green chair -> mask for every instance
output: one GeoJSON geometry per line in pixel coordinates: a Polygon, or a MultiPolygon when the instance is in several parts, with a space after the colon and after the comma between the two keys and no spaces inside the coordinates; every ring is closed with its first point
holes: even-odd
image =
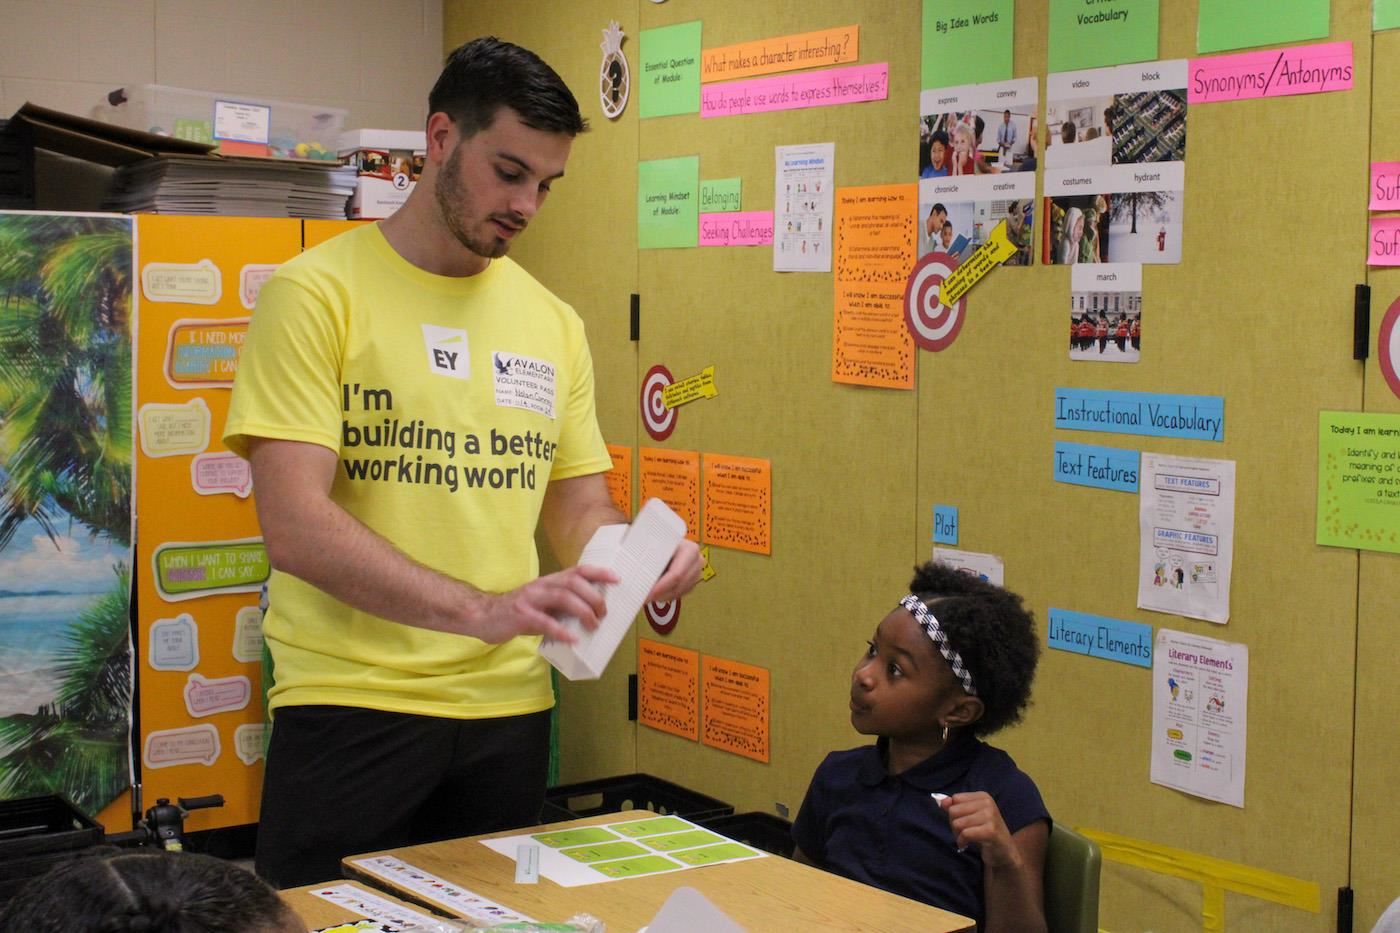
{"type": "Polygon", "coordinates": [[[1044,892],[1048,933],[1097,933],[1101,854],[1097,843],[1056,822],[1052,828],[1046,856],[1044,892]]]}

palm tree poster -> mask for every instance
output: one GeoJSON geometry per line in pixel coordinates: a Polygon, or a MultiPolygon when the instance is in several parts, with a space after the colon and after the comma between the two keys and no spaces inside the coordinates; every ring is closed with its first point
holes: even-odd
{"type": "Polygon", "coordinates": [[[95,814],[129,788],[132,679],[129,604],[132,527],[132,221],[112,215],[0,213],[0,799],[61,793],[88,814],[95,814]]]}

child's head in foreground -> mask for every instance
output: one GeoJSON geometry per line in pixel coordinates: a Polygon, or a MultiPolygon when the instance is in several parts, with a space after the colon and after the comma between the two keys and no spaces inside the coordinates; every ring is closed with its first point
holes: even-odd
{"type": "Polygon", "coordinates": [[[245,869],[210,856],[162,851],[104,848],[81,854],[29,882],[0,910],[0,931],[7,933],[139,933],[304,933],[306,926],[267,884],[245,869]]]}
{"type": "Polygon", "coordinates": [[[880,622],[852,676],[851,721],[858,732],[904,741],[942,743],[947,731],[962,730],[985,737],[1017,721],[1028,702],[1040,648],[1032,614],[1025,609],[1019,596],[984,580],[943,564],[930,562],[917,568],[908,595],[880,622]]]}

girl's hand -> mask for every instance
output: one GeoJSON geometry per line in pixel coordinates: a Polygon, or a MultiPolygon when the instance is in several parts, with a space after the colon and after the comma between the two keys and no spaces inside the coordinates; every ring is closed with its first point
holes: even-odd
{"type": "Polygon", "coordinates": [[[985,792],[968,792],[953,795],[942,800],[939,805],[948,815],[957,846],[961,849],[974,844],[978,846],[984,866],[994,869],[1011,868],[1020,864],[1020,853],[993,798],[985,792]]]}

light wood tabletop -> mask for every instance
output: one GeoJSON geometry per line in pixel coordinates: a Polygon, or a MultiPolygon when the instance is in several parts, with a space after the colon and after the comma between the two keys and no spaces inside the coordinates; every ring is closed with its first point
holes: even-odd
{"type": "Polygon", "coordinates": [[[604,921],[610,933],[633,933],[649,923],[675,888],[695,888],[749,933],[773,931],[918,931],[922,933],[946,933],[972,929],[970,919],[861,884],[776,855],[568,888],[541,876],[537,883],[516,883],[516,861],[481,844],[482,839],[540,833],[580,826],[653,818],[657,814],[642,810],[607,814],[521,830],[513,830],[353,856],[342,861],[346,876],[412,901],[418,898],[409,889],[358,869],[354,860],[374,856],[393,856],[411,866],[541,922],[558,922],[583,912],[604,921]]]}

